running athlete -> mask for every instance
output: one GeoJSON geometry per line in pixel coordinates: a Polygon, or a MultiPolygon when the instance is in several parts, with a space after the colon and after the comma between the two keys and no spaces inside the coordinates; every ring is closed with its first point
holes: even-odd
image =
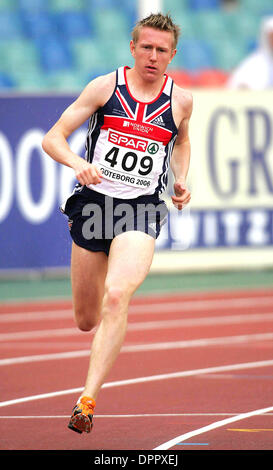
{"type": "Polygon", "coordinates": [[[72,412],[68,427],[79,433],[92,431],[93,416],[98,394],[120,350],[126,333],[128,305],[133,294],[144,280],[150,269],[154,252],[155,242],[165,217],[165,206],[160,197],[167,184],[167,173],[170,166],[174,176],[174,194],[171,201],[180,211],[190,200],[190,192],[185,184],[190,162],[189,120],[192,112],[192,97],[190,93],[176,86],[165,71],[175,55],[179,32],[170,15],[153,14],[137,23],[132,33],[130,48],[134,61],[134,67],[121,67],[116,71],[91,81],[76,100],[64,112],[57,122],[44,137],[43,148],[54,160],[74,169],[76,178],[78,182],[73,193],[63,205],[63,212],[68,216],[72,239],[71,270],[71,279],[75,320],[81,330],[88,331],[97,326],[92,344],[89,366],[85,386],[72,412]],[[89,118],[89,125],[86,142],[86,158],[84,159],[72,152],[66,139],[89,118]],[[140,227],[135,223],[148,204],[153,218],[152,224],[146,216],[140,227]],[[122,225],[120,218],[124,208],[130,208],[131,224],[122,225]],[[92,235],[90,219],[95,223],[93,216],[96,211],[102,228],[92,235]],[[109,226],[117,225],[122,228],[113,232],[111,237],[107,232],[109,226]],[[113,209],[107,212],[107,207],[113,209]]]}

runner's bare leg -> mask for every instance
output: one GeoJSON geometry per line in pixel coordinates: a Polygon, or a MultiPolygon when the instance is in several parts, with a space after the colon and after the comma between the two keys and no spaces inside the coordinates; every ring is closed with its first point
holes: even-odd
{"type": "Polygon", "coordinates": [[[127,315],[129,302],[134,292],[144,280],[150,269],[154,252],[155,241],[151,236],[139,231],[129,231],[118,236],[112,241],[108,263],[108,270],[105,283],[105,289],[102,307],[102,318],[94,338],[91,350],[90,362],[85,387],[82,395],[91,396],[95,401],[99,392],[120,351],[125,335],[127,327],[127,315]]]}
{"type": "Polygon", "coordinates": [[[104,292],[104,285],[107,271],[108,261],[107,255],[103,252],[92,252],[77,245],[73,241],[72,245],[71,264],[71,280],[73,299],[74,314],[77,325],[82,331],[89,331],[97,325],[100,317],[104,292]]]}

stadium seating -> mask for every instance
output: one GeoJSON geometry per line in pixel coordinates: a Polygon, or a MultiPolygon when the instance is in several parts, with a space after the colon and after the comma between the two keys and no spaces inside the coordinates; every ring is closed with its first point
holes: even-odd
{"type": "Polygon", "coordinates": [[[30,41],[26,39],[22,39],[14,38],[15,39],[4,40],[0,40],[0,56],[1,72],[10,75],[11,80],[16,82],[15,78],[16,74],[22,71],[25,73],[33,73],[40,69],[40,60],[39,55],[36,49],[34,44],[30,41]]]}
{"type": "Polygon", "coordinates": [[[106,64],[103,47],[102,43],[96,39],[86,38],[78,38],[71,42],[71,48],[73,61],[75,69],[83,73],[91,74],[93,69],[97,70],[98,69],[106,73],[108,69],[108,65],[106,64]]]}
{"type": "Polygon", "coordinates": [[[37,44],[40,50],[41,64],[44,69],[44,71],[49,73],[58,70],[70,70],[73,64],[71,52],[67,44],[63,41],[58,38],[51,37],[46,40],[38,40],[37,44]]]}
{"type": "Polygon", "coordinates": [[[46,9],[46,2],[43,0],[12,0],[12,3],[17,4],[19,10],[31,13],[32,12],[45,11],[46,9]]]}
{"type": "Polygon", "coordinates": [[[46,39],[46,38],[57,34],[57,25],[53,18],[48,12],[44,12],[36,11],[31,12],[21,11],[21,20],[23,25],[25,36],[34,39],[42,38],[46,39]]]}
{"type": "Polygon", "coordinates": [[[216,59],[216,63],[218,68],[226,71],[230,71],[234,69],[247,54],[248,53],[247,46],[247,41],[243,41],[243,38],[234,48],[234,44],[229,39],[221,41],[221,46],[220,48],[217,39],[214,43],[214,48],[216,59]]]}
{"type": "Polygon", "coordinates": [[[180,67],[191,71],[199,69],[207,68],[215,66],[214,55],[213,49],[212,49],[210,44],[207,42],[199,40],[184,40],[182,44],[181,51],[178,52],[179,62],[180,67]]]}
{"type": "Polygon", "coordinates": [[[18,9],[18,5],[17,1],[19,0],[1,0],[0,5],[0,11],[17,11],[18,9]]]}
{"type": "Polygon", "coordinates": [[[0,90],[2,89],[9,88],[7,89],[13,88],[15,84],[11,77],[8,75],[4,73],[0,73],[0,90]]]}
{"type": "Polygon", "coordinates": [[[221,0],[189,0],[188,3],[189,7],[196,10],[199,9],[215,9],[220,7],[221,5],[221,0]]]}
{"type": "Polygon", "coordinates": [[[77,11],[66,11],[64,12],[60,12],[55,15],[55,19],[56,27],[59,33],[62,34],[65,39],[77,38],[82,37],[88,37],[92,35],[94,31],[94,27],[91,20],[85,12],[77,11]]]}
{"type": "MultiPolygon", "coordinates": [[[[45,2],[49,4],[49,10],[55,12],[71,11],[72,12],[81,11],[85,11],[86,6],[85,1],[86,0],[47,0],[47,2],[45,2]]],[[[32,0],[27,0],[30,1],[32,0]]]]}
{"type": "Polygon", "coordinates": [[[21,23],[19,15],[17,12],[13,12],[7,11],[2,10],[1,12],[0,10],[0,38],[7,39],[18,37],[22,36],[23,32],[21,23]]]}
{"type": "MultiPolygon", "coordinates": [[[[77,89],[98,74],[109,72],[121,64],[133,65],[129,47],[131,30],[137,19],[138,4],[136,0],[0,0],[0,82],[1,90],[6,89],[30,90],[32,85],[35,90],[70,89],[77,89]]],[[[182,34],[177,53],[169,69],[176,72],[181,71],[181,75],[176,75],[184,86],[192,86],[197,83],[201,86],[224,85],[226,75],[256,46],[262,15],[266,13],[273,13],[273,0],[240,0],[238,7],[228,10],[223,7],[223,0],[163,0],[163,11],[170,13],[181,28],[182,34]]]]}
{"type": "Polygon", "coordinates": [[[127,17],[124,13],[120,13],[117,9],[112,8],[112,9],[103,10],[101,9],[94,9],[90,14],[94,22],[96,35],[103,40],[107,41],[107,37],[110,38],[113,43],[113,37],[116,41],[120,38],[122,39],[127,36],[127,41],[129,38],[129,22],[127,17]]]}

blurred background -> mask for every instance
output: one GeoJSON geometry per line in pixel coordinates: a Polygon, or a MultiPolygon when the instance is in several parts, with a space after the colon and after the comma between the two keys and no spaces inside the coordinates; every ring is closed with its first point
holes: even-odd
{"type": "MultiPolygon", "coordinates": [[[[272,92],[269,86],[263,90],[229,90],[228,81],[235,68],[259,47],[261,24],[264,17],[273,16],[273,0],[161,0],[161,10],[165,13],[169,12],[182,31],[177,53],[168,71],[178,84],[193,91],[194,109],[191,126],[192,148],[192,163],[189,180],[193,195],[191,206],[181,214],[171,210],[169,220],[158,243],[152,274],[163,276],[169,274],[169,281],[162,277],[162,286],[167,282],[174,288],[192,288],[197,285],[216,287],[223,278],[232,286],[272,285],[273,251],[273,193],[272,92]]],[[[47,289],[45,280],[56,278],[64,285],[55,284],[58,296],[70,290],[66,280],[69,275],[70,239],[65,220],[58,208],[73,188],[74,178],[69,169],[60,167],[44,155],[41,146],[42,137],[90,80],[97,76],[111,71],[122,65],[133,65],[129,47],[132,28],[143,12],[143,2],[136,0],[0,0],[0,300],[16,297],[15,285],[19,283],[21,297],[28,291],[24,280],[43,280],[40,289],[47,289]],[[5,283],[12,278],[13,284],[5,283]]],[[[70,144],[73,150],[84,156],[85,126],[71,137],[70,144]]],[[[166,199],[172,194],[172,179],[171,174],[166,199]]],[[[154,284],[160,286],[158,276],[154,284]]]]}
{"type": "MultiPolygon", "coordinates": [[[[0,0],[0,88],[4,91],[80,91],[92,77],[114,70],[121,63],[132,64],[128,43],[131,30],[138,18],[139,11],[138,0],[0,0]]],[[[171,14],[182,29],[182,36],[177,54],[169,70],[180,71],[180,80],[184,86],[207,86],[224,84],[227,76],[240,61],[256,47],[262,18],[273,13],[273,0],[162,0],[162,10],[171,14]]]]}

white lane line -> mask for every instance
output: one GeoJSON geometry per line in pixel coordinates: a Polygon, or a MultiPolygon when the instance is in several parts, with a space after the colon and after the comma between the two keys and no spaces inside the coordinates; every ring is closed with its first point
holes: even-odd
{"type": "Polygon", "coordinates": [[[150,313],[162,313],[170,311],[172,312],[179,311],[183,312],[190,311],[202,311],[219,309],[222,310],[237,308],[256,307],[269,306],[273,305],[273,296],[269,297],[267,296],[258,298],[248,297],[229,299],[231,298],[223,298],[203,300],[181,300],[179,301],[175,300],[168,302],[163,302],[151,304],[139,305],[135,305],[131,306],[129,312],[133,314],[150,313]]]}
{"type": "MultiPolygon", "coordinates": [[[[165,313],[170,311],[173,312],[185,312],[213,310],[217,309],[224,310],[236,308],[259,307],[273,306],[273,297],[266,297],[253,298],[249,297],[230,299],[192,300],[175,300],[167,302],[157,302],[140,305],[131,305],[129,308],[129,314],[165,313]]],[[[73,312],[72,308],[68,309],[52,310],[46,311],[36,311],[16,313],[0,313],[0,323],[22,321],[22,322],[35,320],[39,321],[49,319],[69,318],[73,317],[73,312]]]]}
{"type": "MultiPolygon", "coordinates": [[[[192,417],[215,416],[238,416],[238,413],[154,413],[146,414],[128,414],[124,415],[120,414],[115,414],[107,415],[109,414],[101,415],[95,415],[96,419],[99,418],[108,418],[106,419],[112,418],[116,419],[117,418],[143,418],[147,417],[151,418],[156,417],[192,417]]],[[[0,419],[69,419],[71,415],[30,415],[32,416],[24,415],[16,415],[12,416],[0,416],[0,419]]],[[[266,413],[265,417],[266,416],[273,416],[273,413],[266,413]]]]}
{"type": "Polygon", "coordinates": [[[128,323],[128,330],[133,331],[137,331],[155,329],[159,328],[160,329],[183,327],[194,327],[216,325],[240,324],[243,323],[273,322],[273,312],[267,312],[269,313],[257,314],[248,314],[236,315],[204,317],[205,318],[186,318],[171,320],[151,321],[128,323]]]}
{"type": "MultiPolygon", "coordinates": [[[[193,376],[203,374],[235,370],[249,369],[273,366],[273,360],[268,360],[266,361],[259,361],[247,363],[242,363],[220,366],[216,366],[200,369],[190,370],[142,377],[111,382],[108,382],[102,385],[102,388],[110,388],[135,384],[164,380],[175,379],[193,376]]],[[[3,407],[44,399],[72,394],[81,393],[83,389],[82,387],[75,388],[30,396],[10,400],[2,402],[0,402],[0,408],[3,407]]]]}
{"type": "Polygon", "coordinates": [[[154,448],[153,450],[167,450],[182,442],[189,439],[194,436],[202,434],[218,428],[234,422],[270,412],[273,411],[273,406],[268,407],[240,414],[236,416],[222,420],[200,428],[193,431],[182,434],[154,448]]]}
{"type": "MultiPolygon", "coordinates": [[[[166,342],[126,345],[121,348],[121,353],[143,352],[148,351],[180,349],[204,347],[209,347],[219,345],[227,345],[227,346],[254,342],[259,341],[269,341],[273,339],[273,333],[258,333],[260,334],[245,335],[209,338],[205,338],[190,340],[166,342]]],[[[84,349],[86,350],[69,351],[65,352],[45,354],[24,356],[11,358],[1,359],[0,362],[0,366],[48,361],[52,360],[69,359],[86,357],[90,355],[90,349],[84,349]]]]}
{"type": "Polygon", "coordinates": [[[72,308],[68,309],[56,310],[51,310],[49,306],[48,311],[37,311],[14,313],[0,313],[0,323],[6,323],[21,322],[33,321],[53,320],[51,319],[57,320],[67,318],[73,318],[73,312],[72,308]]]}
{"type": "MultiPolygon", "coordinates": [[[[262,314],[253,314],[221,316],[213,317],[177,319],[173,320],[134,322],[128,323],[127,331],[141,331],[157,329],[170,329],[188,327],[195,327],[217,325],[227,325],[249,323],[258,323],[273,322],[273,312],[269,312],[262,314]]],[[[49,329],[25,331],[4,333],[0,334],[0,342],[6,342],[39,338],[47,338],[77,335],[86,335],[86,333],[81,331],[75,327],[70,328],[61,328],[57,329],[55,328],[49,329]]],[[[93,334],[95,330],[90,333],[93,334]]]]}
{"type": "Polygon", "coordinates": [[[24,356],[4,359],[0,360],[0,366],[4,366],[17,364],[21,364],[39,362],[49,361],[51,360],[70,359],[86,357],[90,355],[90,349],[88,350],[70,351],[66,352],[46,354],[36,355],[24,356]]]}
{"type": "Polygon", "coordinates": [[[142,345],[129,345],[125,346],[127,352],[147,351],[158,350],[179,349],[201,347],[206,347],[218,345],[228,345],[244,343],[259,341],[272,340],[273,338],[273,333],[259,333],[261,334],[243,335],[222,337],[204,338],[191,340],[168,342],[154,343],[142,345]]]}
{"type": "Polygon", "coordinates": [[[84,335],[84,333],[75,327],[73,328],[67,328],[40,330],[26,331],[18,332],[4,333],[0,334],[0,342],[11,341],[40,338],[56,337],[69,336],[80,335],[84,335]]]}

